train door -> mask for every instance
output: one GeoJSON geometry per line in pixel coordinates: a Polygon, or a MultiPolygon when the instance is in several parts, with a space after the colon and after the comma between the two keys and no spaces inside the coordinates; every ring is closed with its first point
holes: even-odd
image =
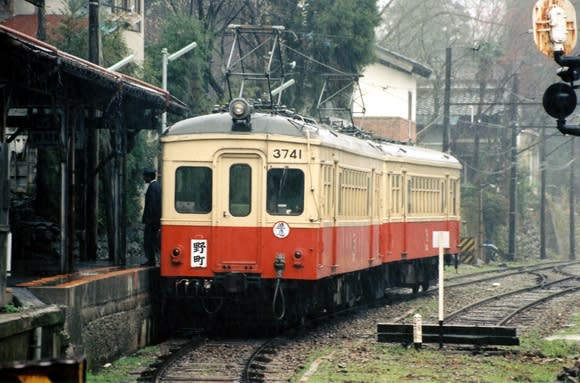
{"type": "Polygon", "coordinates": [[[218,252],[219,264],[215,265],[218,271],[227,272],[242,272],[246,273],[259,272],[262,213],[264,204],[263,199],[263,184],[264,162],[261,156],[252,153],[244,154],[231,154],[227,153],[220,156],[216,164],[217,174],[216,193],[214,245],[218,252]]]}

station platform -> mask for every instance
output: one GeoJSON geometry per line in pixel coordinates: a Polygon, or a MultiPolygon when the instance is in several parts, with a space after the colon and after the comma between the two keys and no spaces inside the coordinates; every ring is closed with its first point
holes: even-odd
{"type": "Polygon", "coordinates": [[[13,295],[14,305],[9,312],[0,313],[0,363],[18,360],[85,358],[88,368],[101,365],[109,361],[153,343],[159,338],[158,319],[160,310],[156,293],[159,289],[159,271],[157,267],[143,267],[139,265],[120,267],[107,265],[87,264],[72,274],[37,277],[29,275],[12,275],[9,279],[9,289],[13,295]]]}

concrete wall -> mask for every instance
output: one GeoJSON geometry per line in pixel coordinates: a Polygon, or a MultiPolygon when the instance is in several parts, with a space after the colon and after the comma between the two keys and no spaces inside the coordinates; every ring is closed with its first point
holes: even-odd
{"type": "Polygon", "coordinates": [[[48,306],[26,309],[21,312],[0,314],[0,363],[36,359],[52,359],[60,357],[63,349],[63,329],[65,321],[64,309],[54,305],[48,306]]]}
{"type": "Polygon", "coordinates": [[[103,273],[85,271],[76,278],[59,283],[49,280],[40,280],[35,284],[28,284],[28,289],[42,301],[64,307],[65,317],[64,329],[71,342],[66,357],[84,355],[87,361],[87,367],[91,369],[157,341],[159,331],[155,327],[159,310],[154,297],[159,285],[159,274],[157,268],[135,268],[110,271],[103,273]]]}

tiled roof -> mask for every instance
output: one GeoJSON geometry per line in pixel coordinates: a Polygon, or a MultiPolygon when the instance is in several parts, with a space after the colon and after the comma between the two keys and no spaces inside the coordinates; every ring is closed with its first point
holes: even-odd
{"type": "Polygon", "coordinates": [[[377,55],[380,63],[386,66],[392,67],[406,72],[416,74],[427,78],[432,74],[432,70],[426,66],[414,60],[395,52],[383,47],[376,45],[377,55]]]}

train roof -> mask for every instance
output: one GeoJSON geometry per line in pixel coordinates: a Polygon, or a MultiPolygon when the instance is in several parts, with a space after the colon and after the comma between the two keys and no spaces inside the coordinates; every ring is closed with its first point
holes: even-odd
{"type": "Polygon", "coordinates": [[[310,119],[305,119],[297,115],[285,115],[274,113],[266,113],[256,112],[251,114],[251,131],[246,132],[232,131],[232,116],[226,112],[221,112],[191,118],[180,121],[171,126],[164,132],[163,136],[178,139],[178,136],[202,134],[237,134],[241,135],[260,134],[274,135],[304,138],[308,136],[312,139],[318,139],[325,145],[378,158],[383,158],[387,157],[401,161],[410,160],[428,162],[432,164],[439,163],[443,166],[461,167],[459,161],[452,155],[431,149],[415,146],[369,139],[359,138],[352,135],[342,133],[327,124],[319,124],[310,119]]]}

